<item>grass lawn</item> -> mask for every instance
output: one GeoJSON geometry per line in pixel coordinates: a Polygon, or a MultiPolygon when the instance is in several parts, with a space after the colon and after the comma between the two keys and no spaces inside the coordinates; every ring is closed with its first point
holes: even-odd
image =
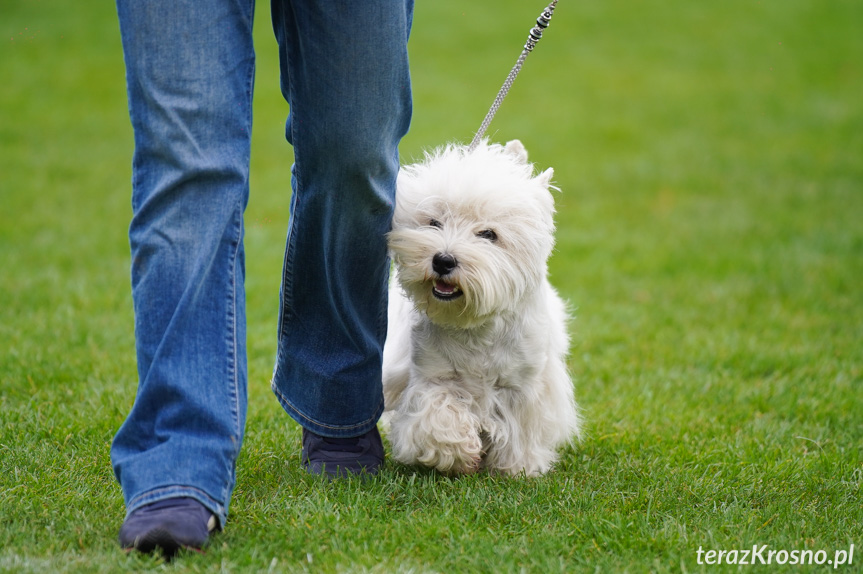
{"type": "MultiPolygon", "coordinates": [[[[288,213],[290,150],[282,135],[287,108],[278,91],[276,51],[265,2],[259,5],[256,32],[258,55],[251,201],[246,215],[250,412],[230,521],[204,555],[188,554],[168,566],[156,558],[123,554],[115,541],[125,510],[108,461],[110,441],[132,404],[136,384],[128,244],[131,144],[119,34],[112,2],[1,0],[0,5],[0,535],[0,572],[103,572],[161,570],[184,572],[678,572],[738,570],[704,564],[709,550],[798,551],[831,560],[855,544],[854,562],[837,571],[863,571],[863,33],[863,4],[858,0],[652,0],[560,1],[552,26],[528,62],[488,133],[498,141],[520,138],[539,167],[554,166],[558,185],[558,246],[551,264],[552,280],[575,310],[570,366],[588,425],[584,441],[566,450],[556,470],[537,480],[516,480],[480,475],[457,480],[391,463],[378,479],[325,484],[299,471],[299,430],[270,395],[268,382],[274,358],[278,286],[288,213]]],[[[413,127],[401,150],[406,161],[447,140],[470,141],[543,5],[523,0],[418,2],[411,47],[415,104],[413,127]]]]}

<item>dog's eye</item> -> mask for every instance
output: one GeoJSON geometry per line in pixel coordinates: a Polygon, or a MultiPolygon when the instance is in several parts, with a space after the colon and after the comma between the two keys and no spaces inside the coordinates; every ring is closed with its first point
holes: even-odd
{"type": "Polygon", "coordinates": [[[439,221],[435,219],[430,219],[428,223],[429,226],[437,228],[442,228],[442,223],[439,221]]]}
{"type": "Polygon", "coordinates": [[[485,239],[489,241],[494,242],[497,240],[497,236],[495,232],[491,229],[487,229],[477,233],[478,237],[485,239]]]}

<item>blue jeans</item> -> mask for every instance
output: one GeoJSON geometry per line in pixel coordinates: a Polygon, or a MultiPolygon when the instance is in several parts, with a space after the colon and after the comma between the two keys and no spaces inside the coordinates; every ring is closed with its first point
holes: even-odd
{"type": "MultiPolygon", "coordinates": [[[[223,525],[235,480],[235,468],[244,433],[247,399],[244,284],[243,213],[249,197],[249,164],[255,58],[252,40],[254,0],[117,0],[134,141],[131,226],[132,280],[139,381],[134,405],[112,443],[112,461],[129,513],[146,504],[178,496],[194,497],[215,513],[223,525]]],[[[386,331],[386,286],[389,269],[384,234],[390,228],[398,167],[397,145],[407,130],[412,109],[406,44],[412,17],[412,0],[272,0],[273,23],[280,52],[282,91],[290,106],[286,135],[294,150],[290,220],[280,296],[278,351],[272,386],[285,411],[307,429],[330,437],[358,436],[373,428],[382,411],[381,358],[386,331]]]]}

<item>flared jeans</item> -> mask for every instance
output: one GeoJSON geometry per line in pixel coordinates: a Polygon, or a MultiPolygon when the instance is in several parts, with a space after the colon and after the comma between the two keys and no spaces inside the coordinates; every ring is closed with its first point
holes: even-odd
{"type": "MultiPolygon", "coordinates": [[[[129,511],[166,498],[186,496],[199,500],[224,523],[236,478],[236,461],[243,441],[247,403],[247,373],[244,278],[244,212],[249,196],[249,168],[255,57],[252,38],[254,0],[117,0],[134,143],[130,239],[138,382],[133,408],[111,444],[112,463],[129,511]]],[[[409,127],[411,104],[407,43],[412,17],[413,0],[272,0],[271,9],[280,58],[281,89],[290,106],[285,135],[295,154],[291,174],[290,211],[277,326],[278,348],[271,388],[285,411],[306,429],[330,437],[358,436],[373,428],[382,411],[381,359],[386,330],[388,261],[385,238],[391,222],[399,160],[397,146],[409,127]]]]}

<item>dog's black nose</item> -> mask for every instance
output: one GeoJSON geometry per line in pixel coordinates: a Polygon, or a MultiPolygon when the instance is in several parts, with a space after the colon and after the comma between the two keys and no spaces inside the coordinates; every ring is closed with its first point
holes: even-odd
{"type": "Polygon", "coordinates": [[[433,269],[438,275],[443,276],[448,275],[458,264],[458,263],[455,257],[447,253],[438,253],[433,257],[432,264],[433,269]]]}

